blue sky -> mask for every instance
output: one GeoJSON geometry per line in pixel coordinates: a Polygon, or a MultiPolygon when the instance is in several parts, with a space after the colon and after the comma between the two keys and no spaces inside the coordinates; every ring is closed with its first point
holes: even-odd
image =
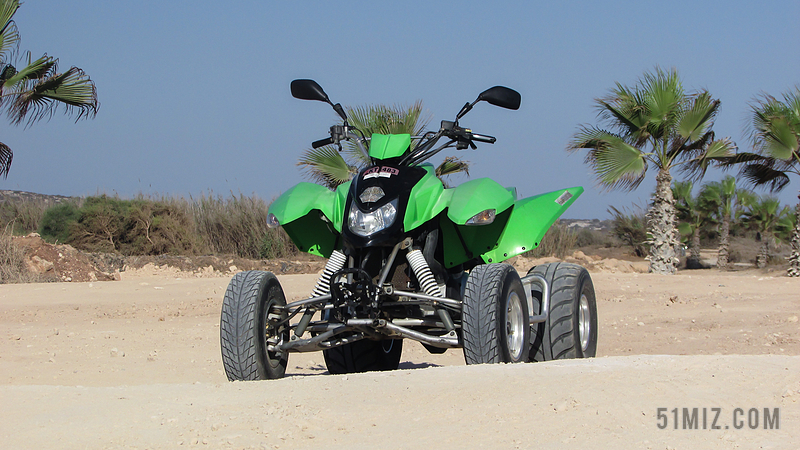
{"type": "MultiPolygon", "coordinates": [[[[520,111],[508,111],[482,103],[460,122],[477,132],[497,136],[497,143],[454,154],[471,162],[471,177],[491,177],[527,196],[579,184],[587,191],[564,216],[570,218],[608,218],[607,206],[627,207],[634,203],[644,206],[654,185],[654,174],[634,192],[602,192],[580,154],[569,154],[563,149],[580,124],[597,124],[593,98],[605,95],[615,82],[632,84],[656,66],[677,68],[687,89],[707,89],[723,103],[715,127],[717,137],[729,136],[746,150],[745,128],[749,102],[763,91],[777,96],[800,82],[800,48],[797,44],[800,1],[540,2],[536,1],[386,2],[162,1],[158,2],[56,1],[26,0],[15,17],[22,39],[19,49],[58,57],[63,68],[75,65],[85,70],[96,83],[101,106],[96,119],[76,123],[60,114],[25,129],[0,122],[0,140],[14,149],[14,161],[8,179],[0,179],[0,188],[76,196],[106,193],[129,197],[138,194],[197,196],[203,193],[258,195],[268,201],[304,178],[294,163],[311,142],[324,137],[336,114],[323,103],[293,100],[288,87],[292,78],[315,78],[334,101],[347,105],[408,104],[422,99],[434,129],[484,89],[498,84],[512,87],[523,95],[520,111]]],[[[794,205],[800,180],[794,178],[780,199],[794,205]]],[[[722,174],[712,171],[706,179],[718,179],[722,174]]]]}

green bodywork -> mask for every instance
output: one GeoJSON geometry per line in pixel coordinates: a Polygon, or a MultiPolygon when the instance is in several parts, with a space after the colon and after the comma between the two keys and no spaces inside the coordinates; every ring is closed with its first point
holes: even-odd
{"type": "Polygon", "coordinates": [[[370,141],[369,156],[376,159],[381,160],[402,156],[410,148],[411,140],[409,134],[395,134],[391,135],[373,134],[370,141]]]}
{"type": "MultiPolygon", "coordinates": [[[[488,178],[474,179],[447,190],[436,176],[432,164],[421,164],[426,173],[412,189],[403,220],[403,231],[409,232],[433,220],[438,220],[442,235],[444,254],[444,265],[449,268],[479,258],[485,263],[497,263],[536,248],[550,227],[583,192],[582,186],[565,189],[517,200],[515,188],[506,188],[488,178]],[[490,208],[496,211],[493,223],[482,225],[466,225],[467,220],[490,208]]],[[[320,185],[303,182],[286,191],[270,205],[269,210],[301,251],[327,257],[340,245],[339,239],[343,225],[347,195],[351,182],[344,183],[332,191],[320,185]]],[[[370,154],[373,158],[384,159],[400,156],[409,148],[410,135],[376,135],[372,137],[370,154]]]]}
{"type": "Polygon", "coordinates": [[[325,257],[329,257],[335,246],[342,229],[343,217],[347,195],[351,182],[347,181],[332,191],[320,185],[305,182],[301,182],[285,192],[270,205],[268,212],[274,215],[295,244],[299,250],[325,257]]]}

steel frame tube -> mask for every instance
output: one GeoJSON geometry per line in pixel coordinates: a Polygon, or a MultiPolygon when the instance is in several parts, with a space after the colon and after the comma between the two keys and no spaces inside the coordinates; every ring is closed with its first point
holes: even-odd
{"type": "Polygon", "coordinates": [[[548,282],[540,275],[536,274],[530,274],[521,279],[527,298],[529,310],[529,314],[533,314],[533,297],[531,291],[531,285],[536,284],[541,287],[542,291],[541,314],[529,316],[529,322],[531,325],[544,322],[546,321],[549,313],[550,289],[548,282]]]}

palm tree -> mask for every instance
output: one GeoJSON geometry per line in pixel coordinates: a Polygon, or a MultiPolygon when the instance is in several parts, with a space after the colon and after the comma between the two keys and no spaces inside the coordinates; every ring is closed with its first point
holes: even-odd
{"type": "MultiPolygon", "coordinates": [[[[421,135],[427,125],[428,119],[422,119],[423,104],[419,101],[408,107],[374,105],[351,108],[345,107],[349,124],[367,136],[377,133],[384,134],[400,134],[421,135]]],[[[358,173],[359,169],[371,164],[354,143],[346,142],[341,152],[333,145],[307,150],[302,154],[298,165],[304,168],[307,176],[314,181],[333,189],[340,184],[345,183],[358,173]],[[342,154],[346,154],[347,160],[342,154]]],[[[453,156],[446,158],[436,169],[436,175],[441,178],[455,173],[464,172],[468,175],[469,163],[453,156]]],[[[412,139],[412,148],[416,145],[416,141],[412,139]]]]}
{"type": "Polygon", "coordinates": [[[647,169],[652,166],[656,171],[656,188],[647,214],[650,251],[650,272],[672,275],[676,270],[678,259],[674,248],[678,245],[674,201],[670,186],[672,182],[671,170],[677,168],[697,179],[702,178],[708,166],[722,157],[729,156],[735,147],[729,139],[716,139],[711,127],[721,102],[713,99],[707,91],[692,93],[685,92],[676,70],[664,71],[657,67],[653,73],[645,73],[636,86],[628,87],[618,83],[606,98],[595,99],[599,118],[609,129],[583,125],[568,145],[568,150],[589,149],[585,160],[594,170],[601,185],[607,188],[635,189],[645,178],[647,169]]]}
{"type": "Polygon", "coordinates": [[[702,267],[700,256],[700,231],[706,223],[710,214],[706,204],[702,202],[700,196],[692,196],[693,183],[690,181],[674,182],[672,189],[678,220],[678,229],[681,235],[686,237],[689,244],[690,255],[687,261],[687,268],[694,269],[702,267]]]}
{"type": "MultiPolygon", "coordinates": [[[[772,193],[780,191],[790,183],[789,174],[800,175],[800,87],[795,87],[793,91],[785,93],[782,101],[765,94],[751,104],[752,122],[750,129],[754,151],[753,153],[740,153],[728,159],[727,166],[741,164],[740,174],[751,184],[757,186],[767,186],[772,193]]],[[[787,274],[792,277],[800,277],[800,193],[795,211],[795,227],[792,233],[790,264],[787,274]]]]}
{"type": "Polygon", "coordinates": [[[717,265],[718,269],[727,269],[729,262],[730,245],[729,240],[732,220],[741,212],[744,205],[750,196],[748,191],[736,188],[736,179],[731,176],[726,176],[719,182],[712,182],[704,184],[699,194],[700,202],[710,213],[709,219],[714,221],[719,226],[719,241],[717,265]]]}
{"type": "Polygon", "coordinates": [[[756,240],[761,242],[760,248],[756,258],[756,268],[765,268],[770,256],[770,244],[774,239],[773,233],[780,220],[781,216],[788,211],[788,207],[780,211],[780,203],[777,198],[766,196],[762,196],[756,201],[748,206],[742,215],[742,222],[757,232],[756,240]]]}
{"type": "MultiPolygon", "coordinates": [[[[66,113],[77,115],[76,121],[82,118],[94,117],[99,106],[94,83],[80,68],[72,67],[64,72],[59,72],[57,66],[58,60],[45,54],[33,61],[29,51],[24,58],[26,64],[18,69],[11,62],[18,48],[20,37],[13,17],[20,5],[19,0],[0,0],[0,69],[0,108],[5,108],[12,124],[17,125],[25,121],[27,126],[44,118],[52,117],[59,106],[63,106],[66,113]]],[[[7,177],[13,157],[13,153],[10,147],[0,142],[0,175],[7,177]]]]}

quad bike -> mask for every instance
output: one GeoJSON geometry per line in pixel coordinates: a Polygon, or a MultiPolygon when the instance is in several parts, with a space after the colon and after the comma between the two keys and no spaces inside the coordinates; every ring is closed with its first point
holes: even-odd
{"type": "Polygon", "coordinates": [[[494,143],[496,139],[459,126],[459,120],[480,101],[516,111],[521,103],[518,92],[498,85],[481,93],[475,101],[464,106],[453,121],[442,121],[440,129],[417,136],[402,134],[365,136],[349,124],[341,104],[333,104],[320,86],[310,79],[291,82],[291,94],[298,99],[324,101],[332,106],[343,122],[330,128],[330,137],[313,143],[313,148],[347,141],[355,144],[372,164],[333,191],[321,185],[303,182],[286,191],[269,206],[268,226],[282,227],[300,250],[329,258],[309,298],[288,303],[278,280],[271,272],[251,271],[236,273],[225,293],[221,317],[222,360],[229,381],[283,378],[289,353],[322,350],[328,371],[333,374],[398,369],[404,338],[418,341],[433,354],[462,347],[467,364],[538,361],[595,356],[597,341],[597,320],[594,288],[587,270],[574,264],[556,263],[535,266],[522,279],[512,266],[501,262],[537,247],[548,229],[583,191],[579,186],[517,200],[516,188],[507,188],[488,178],[474,179],[449,189],[436,177],[433,165],[424,162],[445,148],[476,149],[475,142],[494,143]]]}

